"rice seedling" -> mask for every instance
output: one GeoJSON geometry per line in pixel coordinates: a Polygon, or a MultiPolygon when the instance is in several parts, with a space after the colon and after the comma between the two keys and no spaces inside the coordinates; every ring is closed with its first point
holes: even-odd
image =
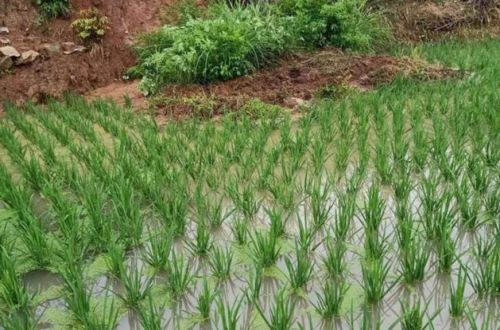
{"type": "Polygon", "coordinates": [[[218,314],[219,318],[219,323],[220,329],[225,330],[234,330],[238,329],[238,322],[240,314],[240,310],[243,300],[241,298],[236,300],[236,303],[232,304],[225,304],[221,297],[220,297],[216,301],[218,314]]]}
{"type": "Polygon", "coordinates": [[[83,325],[87,324],[92,311],[91,302],[91,292],[87,290],[83,276],[83,271],[81,263],[70,263],[65,266],[62,274],[63,280],[63,284],[65,291],[65,301],[72,316],[76,321],[83,325]]]}
{"type": "Polygon", "coordinates": [[[139,208],[136,201],[136,194],[130,182],[126,180],[121,180],[121,182],[116,182],[115,186],[111,189],[111,193],[113,209],[113,219],[115,223],[119,224],[120,239],[125,245],[128,248],[139,245],[140,243],[143,231],[143,224],[139,208]]]}
{"type": "Polygon", "coordinates": [[[270,232],[264,233],[258,231],[250,236],[250,247],[253,259],[255,263],[260,265],[265,268],[269,267],[275,264],[279,256],[280,250],[277,244],[277,237],[270,232]]]}
{"type": "Polygon", "coordinates": [[[97,306],[94,307],[88,317],[86,322],[85,327],[89,329],[108,330],[115,329],[118,323],[119,314],[119,310],[115,307],[115,303],[114,299],[108,297],[104,297],[104,302],[98,313],[97,306]],[[111,303],[108,302],[111,301],[111,303]]]}
{"type": "Polygon", "coordinates": [[[289,218],[285,218],[284,212],[278,208],[274,207],[269,209],[265,207],[265,211],[270,221],[270,231],[274,237],[281,237],[285,236],[286,232],[286,224],[289,218]]]}
{"type": "Polygon", "coordinates": [[[420,299],[417,299],[412,305],[407,301],[403,301],[401,304],[401,314],[400,321],[402,330],[424,330],[428,328],[433,329],[433,321],[438,315],[438,311],[432,315],[425,323],[424,317],[426,316],[429,305],[428,302],[422,309],[422,305],[420,299]]]}
{"type": "Polygon", "coordinates": [[[496,322],[491,320],[495,318],[490,315],[494,313],[488,313],[482,321],[482,323],[478,323],[480,322],[475,316],[473,312],[470,308],[468,308],[466,314],[468,324],[471,330],[486,330],[494,328],[494,324],[492,323],[496,322]]]}
{"type": "Polygon", "coordinates": [[[310,259],[306,251],[300,249],[299,244],[295,241],[295,266],[289,257],[285,257],[285,262],[288,273],[288,277],[290,284],[292,288],[297,290],[305,287],[311,278],[313,271],[313,264],[310,259]]]}
{"type": "Polygon", "coordinates": [[[323,142],[323,140],[316,140],[312,143],[312,147],[310,153],[310,157],[313,170],[313,171],[316,175],[320,174],[325,164],[329,157],[327,153],[327,143],[323,142]]]}
{"type": "Polygon", "coordinates": [[[381,183],[384,184],[388,184],[391,182],[392,172],[392,167],[390,161],[390,146],[388,140],[386,129],[378,130],[379,140],[375,148],[375,157],[374,161],[376,170],[381,183]]]}
{"type": "Polygon", "coordinates": [[[488,189],[489,183],[489,177],[487,168],[483,164],[479,157],[471,156],[468,162],[468,171],[467,171],[469,178],[471,184],[474,190],[483,195],[488,189]]]}
{"type": "Polygon", "coordinates": [[[142,272],[136,265],[132,265],[131,267],[127,267],[122,273],[122,275],[120,279],[124,289],[124,294],[117,292],[115,293],[123,302],[127,307],[134,309],[139,309],[139,305],[148,295],[152,287],[153,278],[143,279],[142,272]]]}
{"type": "Polygon", "coordinates": [[[469,185],[467,180],[462,179],[461,183],[456,186],[455,190],[455,194],[457,202],[461,217],[461,221],[464,227],[470,230],[474,230],[478,224],[480,210],[481,206],[479,197],[472,191],[470,190],[469,185]]]}
{"type": "Polygon", "coordinates": [[[367,198],[364,203],[362,215],[361,214],[364,228],[366,232],[372,233],[373,232],[378,232],[381,223],[384,217],[385,209],[385,204],[384,200],[380,196],[379,188],[377,185],[373,185],[369,188],[367,198]]]}
{"type": "Polygon", "coordinates": [[[400,263],[400,273],[404,282],[409,284],[413,284],[424,280],[428,263],[430,258],[431,250],[424,240],[420,236],[418,233],[413,233],[411,238],[404,245],[400,245],[401,250],[399,259],[400,263]]]}
{"type": "Polygon", "coordinates": [[[21,310],[16,312],[12,312],[0,313],[0,323],[4,329],[9,330],[21,329],[26,330],[34,330],[39,328],[40,318],[42,317],[34,315],[33,310],[21,310]]]}
{"type": "Polygon", "coordinates": [[[155,203],[155,209],[159,214],[165,228],[173,228],[174,236],[181,237],[185,235],[188,210],[188,198],[187,193],[182,187],[175,187],[171,193],[167,196],[165,200],[162,200],[155,203]]]}
{"type": "Polygon", "coordinates": [[[253,305],[259,303],[259,299],[261,295],[262,282],[263,268],[261,265],[257,264],[254,269],[254,271],[250,273],[250,276],[247,282],[247,287],[245,293],[249,304],[253,305]]]}
{"type": "Polygon", "coordinates": [[[307,217],[304,217],[304,219],[297,215],[298,232],[297,241],[295,241],[299,244],[300,250],[306,253],[310,253],[311,251],[315,236],[319,228],[309,225],[308,222],[307,217]]]}
{"type": "Polygon", "coordinates": [[[456,258],[456,242],[452,236],[452,226],[451,222],[443,225],[438,225],[440,226],[436,244],[437,244],[437,262],[439,270],[443,272],[450,272],[452,265],[456,258]]]}
{"type": "Polygon", "coordinates": [[[190,240],[186,240],[186,243],[192,252],[193,253],[200,256],[207,256],[213,245],[213,242],[211,236],[205,223],[202,221],[198,222],[196,230],[196,235],[193,241],[190,240]]]}
{"type": "Polygon", "coordinates": [[[47,240],[40,220],[35,218],[30,212],[27,212],[21,216],[21,215],[18,223],[20,231],[22,232],[21,238],[26,248],[29,252],[29,256],[37,266],[42,269],[50,265],[52,261],[53,247],[47,240]]]}
{"type": "Polygon", "coordinates": [[[351,223],[355,213],[356,208],[356,204],[355,195],[349,194],[343,194],[338,197],[338,201],[337,210],[335,214],[335,219],[334,232],[336,240],[339,241],[345,242],[347,238],[347,235],[351,226],[351,223]]]}
{"type": "Polygon", "coordinates": [[[155,305],[151,294],[148,294],[148,302],[146,306],[138,309],[138,315],[141,327],[145,329],[156,330],[160,330],[165,329],[165,325],[163,322],[164,307],[155,305]]]}
{"type": "Polygon", "coordinates": [[[393,180],[394,194],[397,202],[407,202],[409,198],[410,193],[412,189],[412,185],[410,173],[408,168],[406,168],[401,171],[397,171],[399,172],[393,180]]]}
{"type": "Polygon", "coordinates": [[[231,231],[233,235],[234,239],[238,245],[242,246],[246,244],[247,240],[248,232],[247,225],[246,221],[242,220],[243,219],[238,219],[232,222],[231,231]]]}
{"type": "Polygon", "coordinates": [[[239,185],[237,181],[233,180],[227,184],[226,188],[226,192],[233,202],[237,210],[243,215],[246,220],[252,220],[255,215],[258,211],[260,207],[261,202],[256,200],[256,188],[252,185],[247,186],[242,189],[238,188],[239,185]]]}
{"type": "Polygon", "coordinates": [[[1,247],[1,265],[4,266],[0,271],[0,302],[12,312],[20,312],[29,310],[31,307],[31,296],[29,295],[16,272],[12,259],[7,251],[4,247],[1,247]]]}
{"type": "Polygon", "coordinates": [[[484,296],[487,294],[494,295],[498,295],[500,291],[500,257],[498,253],[498,243],[494,248],[493,253],[489,255],[487,259],[483,262],[477,263],[477,267],[468,267],[468,272],[472,274],[472,276],[468,276],[471,285],[474,291],[480,296],[484,296]]]}
{"type": "Polygon", "coordinates": [[[208,282],[206,278],[204,278],[202,282],[202,290],[200,294],[197,299],[197,303],[196,307],[203,320],[206,320],[210,318],[211,306],[216,297],[216,294],[210,288],[208,284],[208,282]]]}
{"type": "Polygon", "coordinates": [[[497,185],[496,187],[489,192],[484,199],[484,203],[485,209],[486,212],[491,219],[493,219],[497,218],[500,214],[500,190],[497,185]]]}
{"type": "Polygon", "coordinates": [[[340,316],[341,308],[346,294],[349,287],[345,282],[341,281],[337,283],[327,282],[323,287],[322,294],[317,294],[318,303],[313,305],[316,311],[325,319],[329,319],[340,316]]]}
{"type": "MultiPolygon", "coordinates": [[[[362,262],[362,285],[365,295],[365,299],[368,304],[373,304],[378,302],[382,300],[387,293],[395,284],[388,286],[385,285],[386,280],[390,269],[390,265],[382,259],[375,259],[371,260],[366,260],[362,262]]],[[[397,281],[393,282],[397,284],[397,281]]]]}
{"type": "Polygon", "coordinates": [[[211,270],[213,276],[217,278],[220,281],[224,280],[230,277],[231,268],[233,260],[233,251],[229,248],[222,249],[222,248],[215,247],[209,257],[209,266],[211,270]]]}
{"type": "Polygon", "coordinates": [[[326,270],[328,275],[333,279],[338,279],[342,277],[347,268],[347,264],[345,259],[345,255],[347,251],[347,247],[343,241],[334,242],[329,235],[326,239],[326,256],[322,258],[322,262],[323,266],[326,270]]]}
{"type": "Polygon", "coordinates": [[[190,271],[190,264],[181,256],[176,256],[173,254],[172,258],[169,264],[168,270],[167,283],[167,288],[171,294],[174,298],[178,298],[188,290],[190,285],[193,280],[194,276],[190,271]]]}
{"type": "Polygon", "coordinates": [[[332,190],[331,183],[328,181],[324,183],[317,181],[312,184],[312,188],[309,194],[309,207],[311,211],[313,225],[317,228],[321,228],[325,224],[329,217],[331,209],[334,207],[333,203],[328,201],[331,190],[332,190]]]}
{"type": "Polygon", "coordinates": [[[117,278],[122,278],[124,274],[122,273],[125,271],[124,266],[126,256],[124,247],[120,243],[116,243],[111,241],[108,245],[107,249],[108,253],[106,260],[106,265],[110,273],[117,278]]]}
{"type": "Polygon", "coordinates": [[[161,229],[159,233],[150,232],[149,237],[146,242],[143,258],[145,262],[157,270],[162,270],[167,266],[173,243],[173,234],[161,229]]]}
{"type": "Polygon", "coordinates": [[[263,310],[257,304],[256,306],[259,313],[265,322],[269,329],[276,330],[284,330],[292,328],[294,321],[294,313],[296,306],[295,301],[286,295],[285,289],[283,288],[276,294],[273,306],[271,308],[269,319],[265,314],[263,310]]]}
{"type": "Polygon", "coordinates": [[[451,315],[454,317],[462,317],[464,314],[466,305],[465,304],[465,288],[466,284],[467,272],[466,268],[460,267],[457,279],[456,287],[450,286],[450,306],[449,310],[451,315]]]}

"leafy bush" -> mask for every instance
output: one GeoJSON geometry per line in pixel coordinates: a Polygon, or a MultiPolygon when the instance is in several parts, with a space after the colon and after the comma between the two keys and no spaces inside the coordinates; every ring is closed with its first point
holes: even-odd
{"type": "Polygon", "coordinates": [[[284,0],[278,3],[278,7],[282,15],[287,16],[294,19],[289,20],[289,29],[293,31],[297,39],[301,41],[305,46],[312,47],[322,47],[326,45],[331,45],[344,48],[365,49],[369,48],[376,40],[386,36],[386,30],[383,25],[381,15],[367,10],[366,0],[284,0]]]}
{"type": "Polygon", "coordinates": [[[217,80],[226,80],[251,73],[272,61],[282,54],[293,49],[306,47],[313,48],[331,45],[346,48],[369,48],[375,40],[383,35],[379,15],[367,12],[365,0],[283,0],[279,2],[270,2],[254,0],[252,4],[217,4],[210,7],[202,17],[188,17],[186,22],[178,26],[166,26],[158,31],[142,36],[135,47],[140,63],[129,71],[129,75],[143,77],[140,87],[145,94],[155,93],[163,85],[169,83],[205,83],[217,80]]]}
{"type": "Polygon", "coordinates": [[[177,82],[186,83],[195,82],[204,83],[216,80],[225,80],[248,74],[265,65],[287,50],[290,37],[278,17],[265,7],[259,6],[237,7],[219,6],[217,16],[206,20],[198,19],[192,19],[183,25],[177,27],[167,26],[156,32],[143,37],[137,48],[140,64],[130,72],[134,74],[142,74],[141,90],[147,94],[156,92],[163,84],[177,82]]]}
{"type": "Polygon", "coordinates": [[[36,3],[38,6],[42,16],[48,18],[55,18],[69,13],[70,5],[70,0],[36,0],[36,3]]]}
{"type": "Polygon", "coordinates": [[[71,25],[73,29],[77,32],[79,37],[83,40],[97,41],[103,38],[108,27],[108,18],[100,14],[97,8],[90,8],[92,9],[82,10],[80,13],[79,18],[74,21],[71,25]]]}

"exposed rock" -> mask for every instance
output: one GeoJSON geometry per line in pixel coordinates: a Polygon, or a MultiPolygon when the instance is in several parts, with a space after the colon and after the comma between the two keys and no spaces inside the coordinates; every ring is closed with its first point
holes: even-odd
{"type": "Polygon", "coordinates": [[[37,52],[32,50],[29,50],[22,53],[20,58],[16,61],[16,65],[22,65],[29,64],[37,60],[40,56],[41,55],[37,52]]]}
{"type": "Polygon", "coordinates": [[[76,46],[77,45],[73,42],[63,42],[61,45],[64,52],[65,52],[73,50],[76,46]]]}
{"type": "Polygon", "coordinates": [[[8,28],[6,27],[0,27],[0,35],[7,34],[11,33],[10,32],[8,28]]]}
{"type": "Polygon", "coordinates": [[[8,38],[4,37],[0,37],[0,44],[6,45],[10,44],[10,40],[8,38]]]}
{"type": "Polygon", "coordinates": [[[48,56],[62,52],[61,51],[61,44],[57,43],[45,43],[40,46],[40,52],[43,54],[48,56]]]}
{"type": "Polygon", "coordinates": [[[0,58],[0,72],[3,71],[9,70],[13,65],[13,61],[11,57],[6,56],[2,58],[0,58]]]}
{"type": "Polygon", "coordinates": [[[10,46],[2,46],[4,47],[0,47],[0,55],[6,56],[8,57],[12,57],[16,58],[21,56],[17,50],[14,47],[10,46]]]}
{"type": "Polygon", "coordinates": [[[66,55],[69,55],[78,52],[85,52],[87,50],[86,47],[80,45],[76,45],[72,48],[64,51],[65,56],[66,55]]]}

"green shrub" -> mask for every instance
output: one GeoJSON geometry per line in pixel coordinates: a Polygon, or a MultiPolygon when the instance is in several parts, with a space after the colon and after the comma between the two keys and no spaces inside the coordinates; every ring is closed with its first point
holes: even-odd
{"type": "Polygon", "coordinates": [[[226,80],[251,73],[268,64],[284,53],[297,48],[315,48],[330,45],[346,48],[358,49],[368,48],[385,33],[381,27],[379,15],[367,12],[365,0],[285,0],[269,3],[255,0],[254,4],[237,5],[224,3],[213,5],[207,9],[203,17],[191,17],[179,26],[166,26],[155,32],[143,35],[135,47],[139,61],[137,66],[128,71],[131,76],[142,77],[140,88],[146,95],[156,93],[162,85],[170,83],[205,83],[218,80],[226,80]]]}
{"type": "Polygon", "coordinates": [[[38,5],[41,15],[46,18],[55,18],[69,13],[70,5],[70,0],[36,0],[36,4],[38,5]]]}
{"type": "Polygon", "coordinates": [[[144,75],[140,86],[142,91],[148,94],[156,92],[161,86],[167,83],[189,83],[193,82],[204,83],[216,80],[225,80],[248,74],[267,64],[287,50],[290,37],[278,17],[265,7],[261,6],[235,7],[218,6],[218,13],[217,17],[204,20],[200,19],[191,19],[183,25],[177,27],[167,26],[152,34],[144,36],[139,43],[137,49],[140,64],[129,73],[144,75]]]}
{"type": "Polygon", "coordinates": [[[282,15],[289,17],[289,29],[293,31],[297,39],[301,41],[306,47],[322,47],[326,45],[331,45],[344,48],[363,49],[370,48],[376,40],[384,37],[387,33],[382,22],[382,18],[380,14],[368,11],[365,0],[283,0],[278,3],[278,7],[282,15]]]}
{"type": "Polygon", "coordinates": [[[97,8],[90,8],[92,9],[82,10],[79,15],[79,18],[72,22],[71,27],[76,31],[78,35],[82,40],[89,41],[97,41],[103,38],[108,28],[108,18],[100,14],[97,8]]]}

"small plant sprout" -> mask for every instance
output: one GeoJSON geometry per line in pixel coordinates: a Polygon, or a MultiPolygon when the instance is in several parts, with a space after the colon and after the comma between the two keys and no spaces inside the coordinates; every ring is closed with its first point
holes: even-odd
{"type": "Polygon", "coordinates": [[[346,283],[342,281],[338,282],[333,282],[327,281],[323,288],[322,294],[318,294],[317,297],[318,302],[314,306],[315,310],[325,319],[330,319],[334,317],[338,317],[340,315],[341,307],[343,303],[345,295],[349,287],[346,283]]]}
{"type": "Polygon", "coordinates": [[[294,313],[296,306],[296,304],[294,300],[286,294],[285,288],[283,288],[276,294],[273,306],[271,308],[270,317],[268,318],[265,313],[259,305],[256,305],[258,311],[261,316],[269,328],[273,330],[287,330],[292,328],[294,321],[294,313]]]}
{"type": "Polygon", "coordinates": [[[341,241],[334,242],[328,235],[326,241],[326,255],[322,259],[322,263],[328,274],[332,279],[338,279],[342,277],[347,267],[345,259],[345,255],[347,251],[346,245],[341,241]]]}
{"type": "Polygon", "coordinates": [[[158,233],[149,232],[149,238],[146,243],[145,250],[143,258],[144,258],[145,262],[155,269],[160,270],[164,269],[167,265],[172,247],[173,241],[173,237],[172,233],[162,230],[158,233]]]}
{"type": "Polygon", "coordinates": [[[146,307],[137,309],[138,314],[140,323],[142,328],[150,330],[160,330],[165,329],[165,325],[163,324],[162,320],[164,313],[164,307],[162,306],[157,307],[150,292],[148,296],[146,307]]]}
{"type": "Polygon", "coordinates": [[[247,222],[241,219],[236,219],[232,224],[231,229],[234,239],[238,245],[242,246],[246,244],[247,242],[248,231],[247,226],[247,222]]]}
{"type": "Polygon", "coordinates": [[[240,313],[241,306],[244,299],[237,299],[237,302],[234,304],[225,304],[223,300],[219,295],[219,299],[216,300],[217,308],[219,319],[219,323],[220,329],[225,330],[235,330],[239,329],[238,324],[240,313]]]}
{"type": "Polygon", "coordinates": [[[206,320],[210,318],[210,314],[212,302],[213,302],[216,296],[213,291],[209,286],[206,278],[204,278],[202,282],[202,290],[197,299],[197,303],[196,307],[201,316],[203,320],[206,320]]]}
{"type": "Polygon", "coordinates": [[[423,281],[425,277],[426,269],[430,257],[431,249],[421,237],[418,233],[413,233],[413,236],[404,244],[400,246],[401,250],[400,255],[400,272],[404,282],[410,284],[423,281]]]}
{"type": "Polygon", "coordinates": [[[452,285],[450,288],[450,314],[454,317],[463,317],[465,312],[466,305],[465,296],[465,288],[466,284],[467,272],[466,268],[460,267],[457,279],[457,282],[455,286],[452,285]]]}
{"type": "Polygon", "coordinates": [[[387,278],[390,268],[389,264],[380,259],[374,260],[367,260],[362,263],[362,286],[364,290],[365,294],[365,299],[368,304],[373,304],[381,301],[386,294],[397,281],[391,286],[386,287],[385,282],[387,278]]]}
{"type": "Polygon", "coordinates": [[[367,199],[364,204],[363,208],[362,217],[364,227],[366,232],[378,232],[381,223],[384,217],[385,209],[385,204],[384,200],[380,197],[379,187],[376,185],[372,185],[369,189],[367,199]]]}
{"type": "Polygon", "coordinates": [[[273,236],[277,237],[281,237],[285,235],[286,225],[287,220],[284,216],[284,212],[283,211],[276,208],[271,208],[273,209],[266,209],[266,214],[267,214],[269,218],[271,223],[270,225],[271,231],[273,236]]]}
{"type": "Polygon", "coordinates": [[[305,287],[312,275],[313,271],[313,264],[310,259],[308,255],[305,251],[301,250],[297,242],[295,244],[295,266],[291,259],[287,257],[285,261],[288,272],[289,281],[293,289],[297,290],[305,287]]]}
{"type": "Polygon", "coordinates": [[[351,225],[351,222],[354,216],[356,209],[356,204],[355,195],[351,194],[343,194],[339,196],[337,210],[335,214],[335,221],[334,230],[336,240],[345,242],[351,225]]]}
{"type": "Polygon", "coordinates": [[[233,260],[233,251],[229,248],[222,249],[222,248],[215,247],[209,257],[209,265],[213,276],[217,278],[220,281],[224,280],[230,277],[231,267],[233,260]]]}
{"type": "Polygon", "coordinates": [[[421,300],[417,299],[413,304],[406,300],[401,303],[401,314],[400,321],[402,330],[424,330],[428,328],[433,328],[432,323],[435,318],[439,315],[439,310],[431,317],[425,322],[426,311],[427,311],[429,304],[428,304],[422,308],[421,300]]]}
{"type": "Polygon", "coordinates": [[[249,304],[253,305],[259,303],[260,293],[261,295],[262,281],[263,270],[262,265],[256,264],[254,272],[251,272],[249,278],[247,282],[247,288],[245,293],[249,304]]]}
{"type": "Polygon", "coordinates": [[[168,271],[167,284],[167,288],[174,298],[178,298],[188,290],[190,285],[193,280],[194,276],[190,271],[190,264],[186,262],[182,256],[176,256],[174,253],[169,263],[168,271]]]}
{"type": "Polygon", "coordinates": [[[125,270],[125,272],[122,272],[121,282],[124,288],[125,292],[124,294],[116,294],[129,308],[139,309],[139,304],[148,296],[150,291],[152,287],[152,283],[153,279],[151,278],[144,280],[141,274],[142,270],[135,265],[133,265],[125,270]]]}
{"type": "Polygon", "coordinates": [[[196,232],[196,236],[194,241],[185,241],[190,248],[193,253],[200,256],[207,256],[209,252],[212,247],[213,243],[210,232],[209,232],[207,227],[204,222],[199,222],[197,226],[196,232]]]}
{"type": "Polygon", "coordinates": [[[265,268],[269,267],[275,264],[279,256],[280,249],[277,244],[277,239],[272,232],[265,233],[257,231],[251,237],[251,247],[252,255],[256,264],[258,264],[265,268]]]}

